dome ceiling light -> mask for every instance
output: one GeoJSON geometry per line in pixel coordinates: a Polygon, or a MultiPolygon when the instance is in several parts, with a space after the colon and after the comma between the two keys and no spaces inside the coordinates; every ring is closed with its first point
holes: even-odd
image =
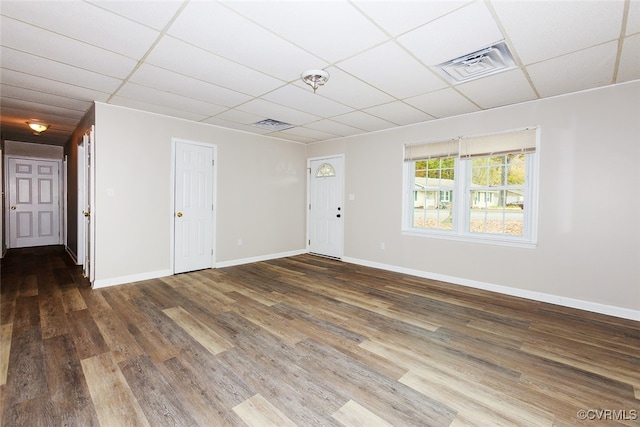
{"type": "Polygon", "coordinates": [[[309,70],[303,72],[300,76],[304,83],[305,83],[312,87],[315,94],[318,87],[323,85],[329,80],[329,75],[326,71],[317,69],[309,70]]]}

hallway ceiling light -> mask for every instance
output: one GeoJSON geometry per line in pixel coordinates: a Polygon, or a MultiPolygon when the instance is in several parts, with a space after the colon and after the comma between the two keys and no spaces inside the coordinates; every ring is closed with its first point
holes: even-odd
{"type": "Polygon", "coordinates": [[[326,71],[317,69],[318,70],[308,70],[303,72],[300,77],[304,82],[312,87],[315,94],[318,87],[323,85],[329,80],[329,75],[326,71]]]}
{"type": "Polygon", "coordinates": [[[38,122],[30,121],[26,123],[28,124],[28,125],[33,131],[34,135],[40,135],[40,134],[48,129],[49,125],[44,123],[38,122]]]}

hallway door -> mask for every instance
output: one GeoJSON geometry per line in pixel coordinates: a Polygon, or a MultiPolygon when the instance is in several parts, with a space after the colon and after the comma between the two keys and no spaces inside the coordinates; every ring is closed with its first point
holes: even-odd
{"type": "Polygon", "coordinates": [[[52,245],[62,244],[61,232],[60,177],[61,162],[56,160],[8,157],[8,226],[9,248],[15,248],[52,245]]]}

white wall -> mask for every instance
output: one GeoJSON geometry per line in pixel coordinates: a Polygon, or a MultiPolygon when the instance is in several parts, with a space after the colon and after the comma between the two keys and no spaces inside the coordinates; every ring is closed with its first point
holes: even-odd
{"type": "Polygon", "coordinates": [[[345,202],[345,260],[447,280],[457,283],[497,290],[527,297],[640,320],[640,80],[614,86],[389,130],[309,145],[307,157],[345,153],[346,195],[353,194],[356,199],[345,202]],[[403,163],[403,144],[408,143],[513,129],[533,125],[540,125],[540,181],[539,242],[536,250],[407,236],[401,234],[403,163]],[[386,250],[379,248],[384,241],[386,250]]]}
{"type": "Polygon", "coordinates": [[[95,270],[97,287],[171,274],[171,190],[171,151],[172,137],[217,145],[216,265],[301,251],[305,248],[306,146],[217,127],[100,103],[96,103],[96,202],[94,207],[96,232],[95,270]]]}

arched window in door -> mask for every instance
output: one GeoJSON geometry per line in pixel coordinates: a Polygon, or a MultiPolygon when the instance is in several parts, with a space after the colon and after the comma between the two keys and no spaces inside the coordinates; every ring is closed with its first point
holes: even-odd
{"type": "Polygon", "coordinates": [[[318,168],[316,172],[316,177],[335,177],[336,175],[334,167],[331,164],[327,163],[322,163],[318,168]]]}

